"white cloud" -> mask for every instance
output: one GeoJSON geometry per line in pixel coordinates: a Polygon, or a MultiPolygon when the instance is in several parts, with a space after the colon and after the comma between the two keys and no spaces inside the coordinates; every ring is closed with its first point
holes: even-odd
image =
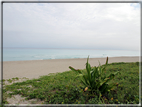
{"type": "Polygon", "coordinates": [[[118,49],[122,49],[139,50],[140,46],[140,13],[139,4],[121,3],[107,3],[109,4],[103,3],[60,3],[62,4],[54,3],[44,3],[40,4],[36,3],[13,3],[9,4],[4,4],[4,23],[3,21],[4,27],[4,46],[9,46],[7,47],[14,46],[12,47],[19,46],[23,47],[25,46],[40,47],[72,48],[88,48],[113,49],[117,48],[118,49]]]}

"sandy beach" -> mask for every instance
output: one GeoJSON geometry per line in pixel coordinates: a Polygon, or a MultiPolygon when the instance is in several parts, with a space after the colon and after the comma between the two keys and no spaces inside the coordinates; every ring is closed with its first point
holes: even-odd
{"type": "MultiPolygon", "coordinates": [[[[81,59],[59,59],[45,60],[41,60],[23,61],[4,61],[3,64],[3,79],[9,79],[17,77],[21,78],[25,77],[31,79],[35,78],[39,78],[40,76],[47,75],[50,73],[54,73],[67,71],[70,70],[68,67],[71,66],[78,69],[84,69],[86,64],[87,58],[83,58],[81,59]]],[[[110,57],[108,61],[109,63],[116,62],[139,62],[139,57],[110,57]]],[[[97,66],[99,65],[98,61],[100,61],[101,64],[105,64],[106,58],[91,58],[90,57],[89,62],[91,65],[92,66],[97,66]]]]}

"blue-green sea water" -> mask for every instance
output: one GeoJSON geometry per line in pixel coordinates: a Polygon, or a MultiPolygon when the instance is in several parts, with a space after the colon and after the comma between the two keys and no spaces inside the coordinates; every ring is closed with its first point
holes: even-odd
{"type": "Polygon", "coordinates": [[[55,59],[64,59],[81,58],[87,58],[89,54],[89,58],[97,58],[108,57],[106,56],[110,57],[125,56],[140,56],[140,51],[134,51],[118,50],[95,50],[83,49],[85,50],[81,49],[33,49],[19,48],[15,49],[17,48],[3,48],[3,61],[14,61],[31,60],[38,60],[55,59]]]}

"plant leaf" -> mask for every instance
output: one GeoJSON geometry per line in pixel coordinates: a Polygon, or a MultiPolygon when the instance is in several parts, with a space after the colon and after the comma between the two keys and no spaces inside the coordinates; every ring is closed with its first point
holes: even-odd
{"type": "Polygon", "coordinates": [[[105,65],[109,64],[108,63],[108,58],[107,56],[106,63],[105,65]]]}
{"type": "Polygon", "coordinates": [[[74,67],[69,66],[69,68],[73,71],[77,71],[78,73],[82,73],[81,70],[73,68],[74,67]]]}
{"type": "Polygon", "coordinates": [[[99,60],[98,59],[99,65],[100,67],[101,65],[101,64],[99,60]]]}
{"type": "Polygon", "coordinates": [[[81,74],[77,75],[74,79],[74,80],[78,77],[83,76],[83,74],[81,74]]]}
{"type": "Polygon", "coordinates": [[[86,84],[89,85],[87,78],[87,76],[85,75],[83,75],[83,78],[86,84]]]}
{"type": "Polygon", "coordinates": [[[83,86],[87,86],[87,85],[82,79],[81,82],[85,85],[83,86]]]}
{"type": "Polygon", "coordinates": [[[102,67],[102,71],[104,71],[108,63],[108,58],[107,56],[106,62],[103,68],[102,67]]]}
{"type": "Polygon", "coordinates": [[[88,64],[89,57],[88,55],[86,66],[87,73],[88,75],[87,76],[89,81],[90,87],[92,85],[91,76],[91,67],[89,63],[88,64]]]}

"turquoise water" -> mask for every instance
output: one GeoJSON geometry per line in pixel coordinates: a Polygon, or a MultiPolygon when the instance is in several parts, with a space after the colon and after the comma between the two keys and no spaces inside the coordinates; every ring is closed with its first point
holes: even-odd
{"type": "Polygon", "coordinates": [[[63,59],[80,58],[87,58],[89,54],[90,59],[91,58],[98,58],[105,57],[109,56],[107,57],[125,56],[140,56],[140,52],[138,51],[133,51],[117,50],[87,50],[83,49],[85,50],[73,49],[23,49],[25,48],[21,49],[10,48],[6,49],[3,49],[3,61],[14,61],[31,60],[38,60],[55,59],[63,59]]]}

